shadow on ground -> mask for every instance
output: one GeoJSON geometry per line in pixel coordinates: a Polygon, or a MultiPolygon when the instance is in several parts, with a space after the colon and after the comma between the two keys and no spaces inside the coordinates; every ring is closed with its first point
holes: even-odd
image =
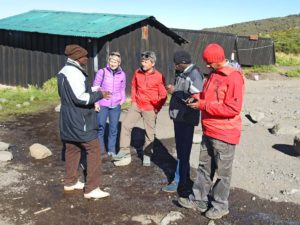
{"type": "Polygon", "coordinates": [[[300,156],[294,149],[294,146],[293,145],[281,144],[274,144],[276,145],[271,146],[275,149],[287,155],[291,156],[296,157],[300,156]]]}
{"type": "MultiPolygon", "coordinates": [[[[136,225],[142,224],[133,217],[142,215],[146,217],[144,224],[155,225],[166,215],[171,211],[177,211],[182,213],[185,217],[169,224],[185,225],[208,224],[208,220],[198,212],[179,207],[176,203],[176,194],[169,194],[161,192],[161,187],[167,183],[172,177],[177,163],[170,152],[174,149],[174,139],[156,140],[154,147],[154,153],[152,157],[153,165],[147,168],[142,167],[142,162],[137,153],[133,157],[133,161],[129,166],[120,168],[116,167],[108,160],[103,161],[103,168],[102,187],[111,193],[111,197],[96,201],[84,199],[81,191],[65,194],[62,187],[64,171],[64,163],[61,159],[61,153],[62,145],[59,139],[58,130],[58,114],[52,113],[42,113],[36,115],[21,117],[16,121],[1,124],[0,140],[13,144],[12,150],[15,159],[0,170],[16,169],[21,173],[19,182],[1,189],[0,202],[0,215],[11,220],[13,225],[30,224],[46,225],[79,224],[136,225]],[[36,142],[45,145],[53,151],[53,156],[43,160],[33,160],[28,153],[29,146],[36,142]],[[34,213],[50,206],[50,210],[35,215],[34,213]],[[18,191],[20,186],[24,186],[26,190],[18,191]]],[[[248,225],[252,224],[261,225],[300,225],[300,204],[271,202],[257,198],[254,202],[251,197],[255,196],[240,189],[233,189],[230,196],[230,214],[222,219],[214,222],[218,225],[248,225]]],[[[137,147],[142,144],[142,130],[137,129],[133,130],[133,139],[132,144],[137,147]]]]}

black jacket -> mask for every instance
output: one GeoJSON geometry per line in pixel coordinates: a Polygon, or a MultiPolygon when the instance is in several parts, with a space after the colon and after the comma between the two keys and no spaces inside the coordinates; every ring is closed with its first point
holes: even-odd
{"type": "Polygon", "coordinates": [[[98,127],[96,119],[96,114],[94,110],[94,103],[103,97],[100,92],[92,92],[91,87],[88,82],[86,72],[74,61],[69,58],[66,64],[61,71],[57,74],[58,87],[58,91],[61,99],[60,122],[59,120],[60,134],[62,141],[87,142],[96,138],[97,138],[97,133],[98,127]]]}

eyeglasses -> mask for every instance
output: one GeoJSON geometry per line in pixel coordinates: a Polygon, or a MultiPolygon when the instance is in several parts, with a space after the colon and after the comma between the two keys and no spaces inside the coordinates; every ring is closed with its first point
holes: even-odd
{"type": "Polygon", "coordinates": [[[116,56],[120,58],[121,56],[119,52],[112,52],[111,51],[110,56],[116,56]]]}

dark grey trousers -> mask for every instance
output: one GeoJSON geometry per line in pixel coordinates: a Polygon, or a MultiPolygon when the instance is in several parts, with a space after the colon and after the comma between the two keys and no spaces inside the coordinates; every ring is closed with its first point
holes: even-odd
{"type": "Polygon", "coordinates": [[[203,135],[200,149],[200,153],[199,166],[197,170],[197,176],[193,186],[193,190],[195,199],[196,200],[208,201],[208,195],[210,194],[212,198],[212,206],[218,210],[228,210],[228,200],[230,189],[230,185],[232,174],[232,167],[236,145],[230,144],[214,138],[203,135]]]}

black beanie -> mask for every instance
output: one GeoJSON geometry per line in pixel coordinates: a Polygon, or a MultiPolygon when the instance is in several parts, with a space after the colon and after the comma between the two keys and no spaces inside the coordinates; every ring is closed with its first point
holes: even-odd
{"type": "Polygon", "coordinates": [[[191,62],[191,57],[189,53],[183,50],[179,50],[175,52],[174,55],[174,59],[173,59],[175,64],[190,64],[191,62]]]}

